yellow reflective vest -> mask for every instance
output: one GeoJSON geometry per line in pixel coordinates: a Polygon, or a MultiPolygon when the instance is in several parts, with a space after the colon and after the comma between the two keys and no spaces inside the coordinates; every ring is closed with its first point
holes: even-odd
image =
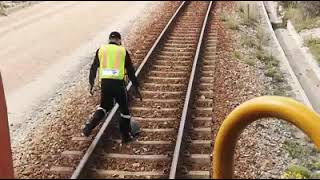
{"type": "Polygon", "coordinates": [[[100,66],[99,69],[99,76],[100,80],[103,79],[117,79],[122,80],[124,79],[125,71],[125,63],[126,51],[124,47],[118,45],[112,44],[108,44],[106,45],[102,45],[99,50],[98,54],[100,66]]]}

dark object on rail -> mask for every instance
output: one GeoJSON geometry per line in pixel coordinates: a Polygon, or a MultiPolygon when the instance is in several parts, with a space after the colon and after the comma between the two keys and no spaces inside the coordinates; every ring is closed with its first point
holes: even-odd
{"type": "Polygon", "coordinates": [[[131,119],[131,132],[134,137],[135,137],[140,134],[141,131],[140,126],[134,119],[131,119]]]}

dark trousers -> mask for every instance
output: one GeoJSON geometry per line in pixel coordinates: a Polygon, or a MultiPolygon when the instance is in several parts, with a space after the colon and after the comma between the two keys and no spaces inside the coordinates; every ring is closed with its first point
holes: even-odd
{"type": "Polygon", "coordinates": [[[93,116],[90,123],[92,127],[93,128],[99,124],[106,114],[106,113],[110,112],[114,105],[114,101],[119,104],[120,114],[121,112],[121,117],[119,121],[119,124],[120,132],[125,136],[129,135],[129,132],[131,132],[130,120],[131,118],[128,106],[128,100],[127,93],[125,85],[125,83],[123,80],[103,79],[101,82],[101,97],[100,106],[96,111],[93,116]]]}

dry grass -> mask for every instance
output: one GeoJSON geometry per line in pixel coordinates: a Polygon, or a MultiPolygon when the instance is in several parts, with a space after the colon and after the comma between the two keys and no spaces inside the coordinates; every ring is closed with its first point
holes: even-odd
{"type": "Polygon", "coordinates": [[[243,36],[242,38],[241,36],[240,42],[242,46],[252,48],[256,48],[258,45],[258,43],[253,37],[249,36],[243,36]]]}
{"type": "Polygon", "coordinates": [[[237,3],[238,9],[239,13],[240,11],[241,23],[242,25],[253,26],[253,27],[256,26],[259,21],[259,17],[260,15],[257,8],[256,4],[246,3],[241,1],[237,3]]]}
{"type": "Polygon", "coordinates": [[[263,28],[260,24],[257,28],[257,32],[256,36],[258,41],[258,47],[257,47],[260,52],[262,50],[264,45],[267,45],[267,36],[266,36],[263,28]]]}
{"type": "Polygon", "coordinates": [[[294,26],[298,32],[299,32],[304,29],[310,29],[320,27],[320,17],[312,17],[307,15],[306,16],[301,7],[294,7],[290,6],[286,8],[285,9],[285,14],[284,19],[285,21],[289,19],[291,20],[294,26]]]}
{"type": "Polygon", "coordinates": [[[314,57],[318,62],[319,64],[320,62],[320,39],[318,38],[313,38],[309,39],[305,41],[305,45],[309,48],[311,52],[314,57]]]}
{"type": "Polygon", "coordinates": [[[265,70],[264,72],[265,76],[270,77],[271,77],[273,81],[278,82],[282,82],[284,81],[284,77],[283,76],[279,70],[279,62],[272,54],[268,54],[264,51],[260,50],[257,50],[256,55],[257,59],[258,59],[265,64],[265,70]]]}
{"type": "Polygon", "coordinates": [[[239,22],[233,17],[235,16],[231,16],[226,22],[226,26],[231,29],[234,30],[239,30],[239,22]]]}
{"type": "Polygon", "coordinates": [[[241,59],[241,53],[238,51],[234,51],[233,56],[235,57],[233,58],[240,59],[241,59]]]}
{"type": "Polygon", "coordinates": [[[228,15],[226,12],[221,12],[219,16],[219,19],[224,22],[227,21],[229,16],[228,15]]]}
{"type": "Polygon", "coordinates": [[[237,19],[231,14],[229,14],[225,12],[221,12],[219,16],[219,19],[224,22],[225,22],[225,25],[230,29],[234,30],[238,30],[239,28],[239,23],[237,19]]]}

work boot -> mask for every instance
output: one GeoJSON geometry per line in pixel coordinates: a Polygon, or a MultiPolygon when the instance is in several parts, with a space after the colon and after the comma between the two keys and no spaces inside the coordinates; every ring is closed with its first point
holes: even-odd
{"type": "Polygon", "coordinates": [[[105,116],[106,113],[104,109],[100,107],[98,107],[98,108],[95,112],[86,123],[84,128],[82,130],[82,135],[86,136],[86,137],[90,136],[91,132],[101,121],[105,116]]]}
{"type": "Polygon", "coordinates": [[[125,135],[122,135],[122,144],[125,144],[130,142],[134,140],[134,137],[130,134],[132,133],[129,133],[125,135]]]}
{"type": "Polygon", "coordinates": [[[122,143],[125,144],[135,140],[139,135],[141,131],[140,132],[140,128],[137,122],[133,121],[135,123],[131,123],[131,125],[134,124],[132,130],[131,128],[131,132],[126,135],[122,135],[122,143]]]}

